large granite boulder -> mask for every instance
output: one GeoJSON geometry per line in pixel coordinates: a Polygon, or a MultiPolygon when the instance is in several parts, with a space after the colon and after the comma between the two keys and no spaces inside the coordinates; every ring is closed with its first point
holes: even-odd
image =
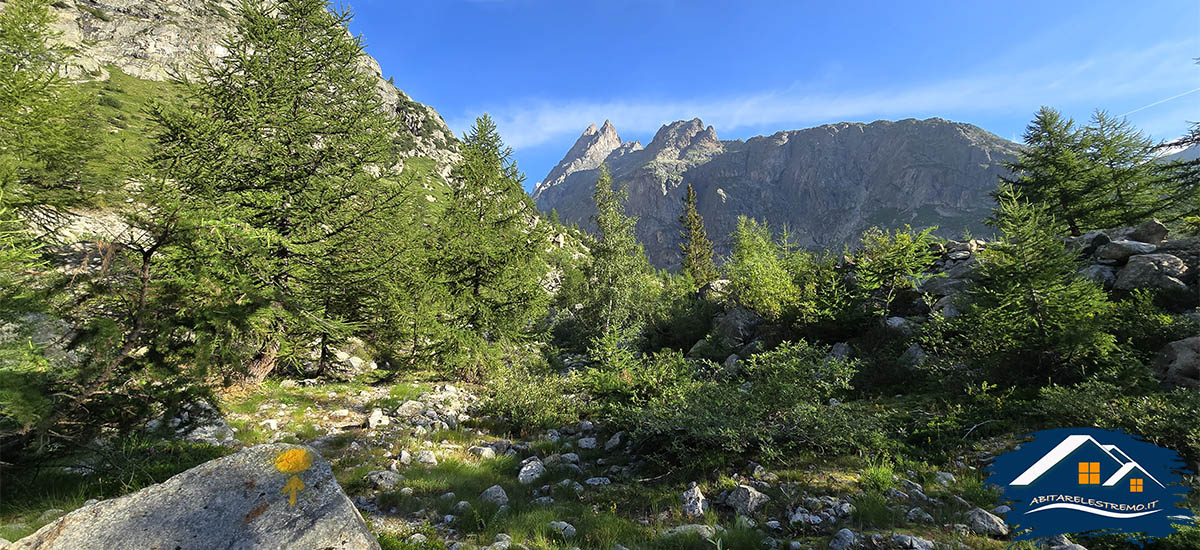
{"type": "Polygon", "coordinates": [[[9,550],[109,550],[128,547],[143,550],[243,550],[274,549],[371,550],[380,548],[363,519],[334,478],[329,464],[310,448],[303,446],[275,444],[250,447],[230,456],[210,461],[136,493],[82,507],[43,527],[35,533],[14,543],[9,550]]]}
{"type": "Polygon", "coordinates": [[[1171,386],[1200,387],[1200,335],[1169,343],[1157,355],[1153,363],[1154,370],[1159,378],[1166,384],[1171,386]]]}
{"type": "Polygon", "coordinates": [[[1125,267],[1118,273],[1114,288],[1120,290],[1148,289],[1187,293],[1187,287],[1181,279],[1187,271],[1187,267],[1181,259],[1169,254],[1145,254],[1131,257],[1125,267]]]}

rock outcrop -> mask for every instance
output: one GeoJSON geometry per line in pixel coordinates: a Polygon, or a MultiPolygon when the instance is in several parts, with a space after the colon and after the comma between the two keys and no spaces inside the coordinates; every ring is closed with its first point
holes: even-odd
{"type": "Polygon", "coordinates": [[[334,478],[329,464],[309,447],[277,444],[256,446],[199,466],[130,495],[83,506],[11,545],[11,550],[102,550],[131,547],[160,550],[176,550],[309,548],[355,550],[380,548],[363,519],[334,478]]]}
{"type": "Polygon", "coordinates": [[[598,156],[608,150],[605,159],[616,184],[628,184],[628,212],[639,217],[637,233],[654,265],[665,267],[678,264],[678,218],[686,184],[692,184],[698,195],[698,206],[719,254],[728,253],[730,235],[740,214],[755,217],[777,227],[787,224],[802,247],[837,248],[858,238],[863,230],[873,225],[893,227],[907,223],[916,227],[939,225],[944,234],[959,234],[965,227],[981,234],[990,232],[980,224],[993,205],[990,196],[1000,175],[1008,173],[1003,162],[1014,160],[1019,146],[971,125],[938,119],[840,123],[735,141],[720,141],[714,129],[696,119],[664,125],[645,148],[631,142],[616,146],[620,139],[610,125],[596,132],[591,127],[532,194],[541,211],[556,209],[562,220],[590,227],[594,207],[591,196],[598,174],[598,156]]]}
{"type": "MultiPolygon", "coordinates": [[[[196,54],[216,60],[229,52],[220,44],[233,30],[237,2],[233,0],[60,0],[51,5],[57,19],[55,30],[61,33],[61,42],[73,52],[69,59],[68,74],[74,78],[105,80],[110,67],[143,80],[164,81],[176,74],[186,74],[196,54]]],[[[388,111],[398,117],[411,139],[404,140],[406,157],[426,157],[435,160],[444,177],[458,157],[453,135],[439,114],[432,108],[414,101],[383,76],[379,63],[372,57],[364,54],[361,61],[362,69],[376,78],[376,87],[388,111]]]]}

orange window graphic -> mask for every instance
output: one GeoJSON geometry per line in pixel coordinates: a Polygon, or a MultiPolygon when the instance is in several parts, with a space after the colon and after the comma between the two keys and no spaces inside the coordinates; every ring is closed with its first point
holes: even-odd
{"type": "Polygon", "coordinates": [[[1100,462],[1080,462],[1078,465],[1078,481],[1080,485],[1087,485],[1100,484],[1100,462]]]}
{"type": "Polygon", "coordinates": [[[1138,493],[1143,492],[1143,479],[1139,478],[1130,478],[1130,492],[1136,492],[1138,493]]]}

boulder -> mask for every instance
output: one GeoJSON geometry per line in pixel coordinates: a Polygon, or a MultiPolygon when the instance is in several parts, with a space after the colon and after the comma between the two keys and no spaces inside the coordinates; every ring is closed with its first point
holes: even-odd
{"type": "Polygon", "coordinates": [[[1144,243],[1157,244],[1165,241],[1168,234],[1168,228],[1156,219],[1151,219],[1137,226],[1129,236],[1130,239],[1144,243]]]}
{"type": "Polygon", "coordinates": [[[548,523],[547,527],[553,531],[558,533],[565,538],[573,538],[576,533],[576,528],[568,523],[560,521],[553,521],[548,523]]]}
{"type": "Polygon", "coordinates": [[[1121,269],[1114,284],[1114,289],[1130,291],[1137,289],[1152,289],[1187,293],[1187,287],[1181,279],[1187,271],[1187,267],[1182,260],[1175,256],[1167,254],[1146,254],[1131,257],[1125,267],[1121,269]]]}
{"type": "Polygon", "coordinates": [[[545,467],[541,460],[535,458],[522,465],[518,473],[518,481],[523,485],[527,485],[532,483],[546,473],[545,467]]]}
{"type": "Polygon", "coordinates": [[[376,470],[368,473],[364,478],[372,488],[382,490],[393,490],[399,482],[404,478],[397,473],[389,470],[376,470]]]}
{"type": "Polygon", "coordinates": [[[763,323],[763,319],[748,309],[738,306],[717,314],[713,319],[712,336],[719,344],[728,349],[736,349],[751,341],[758,327],[763,323]]]}
{"type": "Polygon", "coordinates": [[[935,546],[932,541],[918,537],[909,535],[898,534],[893,536],[892,539],[898,549],[905,550],[935,550],[935,546]]]}
{"type": "Polygon", "coordinates": [[[1090,256],[1094,254],[1098,248],[1110,242],[1109,236],[1102,232],[1096,231],[1083,234],[1083,236],[1067,238],[1066,243],[1070,246],[1079,250],[1082,256],[1090,256]]]}
{"type": "Polygon", "coordinates": [[[1200,335],[1169,343],[1158,353],[1153,362],[1153,368],[1158,378],[1166,385],[1173,386],[1200,388],[1200,335]]]}
{"type": "Polygon", "coordinates": [[[1149,254],[1154,252],[1157,248],[1155,245],[1131,240],[1114,240],[1098,248],[1095,254],[1097,258],[1116,262],[1120,263],[1135,255],[1149,254]]]}
{"type": "Polygon", "coordinates": [[[695,534],[704,539],[711,539],[716,536],[717,530],[713,526],[697,524],[685,524],[667,530],[662,533],[662,537],[671,537],[691,534],[695,534]]]}
{"type": "Polygon", "coordinates": [[[728,294],[728,287],[731,281],[727,279],[719,279],[709,282],[702,286],[697,292],[697,296],[703,300],[714,301],[719,301],[724,299],[728,294]]]}
{"type": "Polygon", "coordinates": [[[1003,537],[1009,535],[1009,528],[1002,519],[980,508],[975,508],[967,513],[967,526],[972,532],[977,534],[998,537],[1003,537]]]}
{"type": "Polygon", "coordinates": [[[934,522],[934,518],[920,507],[912,507],[906,514],[906,520],[910,523],[918,523],[931,524],[934,522]]]}
{"type": "Polygon", "coordinates": [[[967,279],[962,279],[946,277],[936,277],[924,281],[920,286],[920,291],[937,297],[949,296],[965,290],[969,283],[967,279]]]}
{"type": "Polygon", "coordinates": [[[836,533],[831,539],[829,546],[830,550],[850,550],[857,544],[858,538],[854,532],[848,529],[843,528],[836,533]]]}
{"type": "Polygon", "coordinates": [[[1112,289],[1117,279],[1116,272],[1112,267],[1098,264],[1093,264],[1080,270],[1079,274],[1085,278],[1099,284],[1106,290],[1112,289]]]}
{"type": "Polygon", "coordinates": [[[691,518],[695,518],[703,515],[709,508],[709,503],[696,483],[692,483],[689,488],[681,496],[683,512],[686,517],[691,518]]]}
{"type": "Polygon", "coordinates": [[[179,550],[290,548],[355,549],[380,549],[376,539],[368,530],[364,520],[333,477],[329,463],[309,447],[275,444],[251,447],[229,456],[213,460],[132,494],[88,505],[73,511],[9,547],[13,550],[96,550],[128,548],[133,540],[137,547],[179,550]]]}
{"type": "Polygon", "coordinates": [[[733,507],[740,515],[751,515],[767,502],[771,500],[769,496],[765,495],[749,485],[740,485],[730,493],[726,499],[726,503],[733,507]]]}
{"type": "Polygon", "coordinates": [[[508,503],[509,499],[504,489],[499,485],[493,485],[482,492],[480,498],[482,501],[497,505],[503,505],[508,503]]]}

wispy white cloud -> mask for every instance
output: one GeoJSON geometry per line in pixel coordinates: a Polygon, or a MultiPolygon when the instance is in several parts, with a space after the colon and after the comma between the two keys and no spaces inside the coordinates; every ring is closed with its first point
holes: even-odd
{"type": "MultiPolygon", "coordinates": [[[[1200,86],[1200,68],[1191,61],[1200,50],[1200,40],[1188,40],[1130,52],[1121,52],[1075,61],[1009,71],[999,69],[933,82],[871,90],[842,91],[796,85],[788,88],[724,97],[698,97],[671,99],[616,98],[605,101],[536,98],[500,105],[482,105],[477,110],[451,117],[450,124],[458,132],[466,128],[476,114],[487,111],[492,115],[506,141],[516,149],[533,147],[577,135],[586,125],[610,118],[619,131],[646,134],[671,121],[698,117],[715,126],[719,133],[757,127],[790,128],[800,124],[862,119],[870,117],[897,118],[912,116],[962,116],[1011,112],[1030,113],[1039,106],[1106,108],[1121,112],[1141,106],[1148,96],[1168,97],[1200,86]]],[[[1141,112],[1150,115],[1153,108],[1141,112]]]]}

